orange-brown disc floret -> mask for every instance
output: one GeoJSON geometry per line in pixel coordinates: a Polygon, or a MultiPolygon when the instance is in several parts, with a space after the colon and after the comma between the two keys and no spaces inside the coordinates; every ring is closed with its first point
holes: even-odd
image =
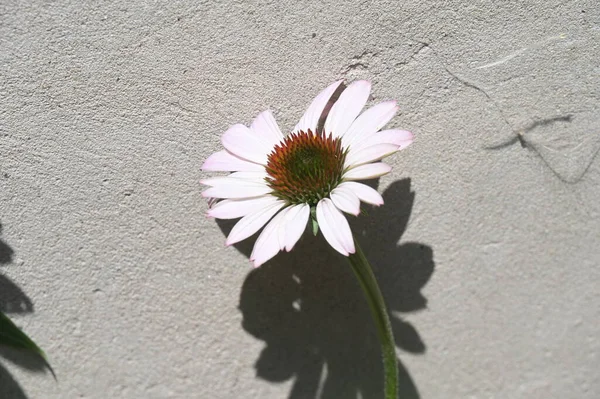
{"type": "Polygon", "coordinates": [[[326,197],[341,181],[346,153],[343,149],[339,138],[333,138],[331,134],[327,136],[323,131],[314,133],[310,129],[306,132],[302,131],[289,134],[281,143],[275,146],[268,158],[266,170],[269,176],[265,179],[273,191],[274,195],[293,204],[306,203],[314,206],[321,199],[326,197]]]}

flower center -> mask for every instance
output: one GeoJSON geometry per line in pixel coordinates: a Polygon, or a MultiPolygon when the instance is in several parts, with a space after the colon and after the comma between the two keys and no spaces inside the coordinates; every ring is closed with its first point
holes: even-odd
{"type": "Polygon", "coordinates": [[[327,137],[323,131],[314,133],[309,130],[289,134],[282,142],[274,147],[273,151],[269,154],[266,169],[269,176],[266,179],[268,184],[274,191],[274,195],[292,204],[307,203],[315,206],[319,200],[327,196],[341,181],[346,153],[343,149],[339,138],[333,138],[331,134],[327,137]]]}

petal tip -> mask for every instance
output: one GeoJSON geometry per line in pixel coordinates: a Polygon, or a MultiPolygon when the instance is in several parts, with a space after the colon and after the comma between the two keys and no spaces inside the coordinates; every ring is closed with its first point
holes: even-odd
{"type": "Polygon", "coordinates": [[[208,159],[204,161],[200,169],[203,171],[209,171],[210,169],[210,163],[208,159]]]}
{"type": "Polygon", "coordinates": [[[411,145],[414,141],[415,137],[413,133],[409,132],[408,132],[406,140],[403,141],[405,142],[401,144],[403,145],[400,145],[399,150],[402,150],[406,148],[411,145]]]}
{"type": "Polygon", "coordinates": [[[382,106],[380,105],[385,105],[390,107],[393,112],[393,114],[396,114],[399,110],[400,108],[398,104],[397,100],[387,100],[379,103],[376,105],[382,106]]]}
{"type": "Polygon", "coordinates": [[[410,144],[413,140],[414,142],[415,137],[414,133],[413,133],[409,131],[404,131],[404,132],[406,136],[405,141],[409,142],[410,144]]]}
{"type": "Polygon", "coordinates": [[[254,268],[257,268],[263,265],[268,259],[267,260],[263,259],[262,260],[260,259],[257,260],[255,256],[251,255],[249,259],[250,262],[254,268]]]}
{"type": "Polygon", "coordinates": [[[364,80],[359,80],[354,82],[348,87],[352,86],[359,87],[364,90],[369,92],[370,94],[372,87],[372,85],[370,81],[364,80]]]}

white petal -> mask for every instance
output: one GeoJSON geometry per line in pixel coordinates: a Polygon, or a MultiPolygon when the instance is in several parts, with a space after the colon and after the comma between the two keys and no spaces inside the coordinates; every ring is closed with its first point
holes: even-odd
{"type": "Polygon", "coordinates": [[[222,150],[213,154],[206,160],[202,166],[202,169],[206,171],[257,171],[264,170],[264,166],[244,160],[232,154],[226,150],[222,150]]]}
{"type": "Polygon", "coordinates": [[[351,84],[343,91],[338,100],[333,106],[329,114],[325,123],[325,133],[330,133],[335,137],[342,137],[355,120],[366,103],[368,99],[371,87],[370,83],[366,81],[356,81],[351,84]]]}
{"type": "Polygon", "coordinates": [[[243,179],[260,183],[265,181],[265,178],[269,175],[264,167],[259,171],[242,171],[234,172],[225,177],[230,178],[243,179]]]}
{"type": "Polygon", "coordinates": [[[328,102],[333,94],[342,82],[342,79],[332,84],[318,94],[316,98],[312,102],[296,126],[293,131],[297,132],[301,130],[306,131],[310,129],[313,133],[316,131],[317,125],[320,117],[328,102]]]}
{"type": "Polygon", "coordinates": [[[336,207],[330,199],[326,198],[318,202],[316,211],[319,227],[323,235],[330,245],[337,251],[346,256],[355,252],[353,237],[348,223],[346,219],[340,211],[336,207]]]}
{"type": "Polygon", "coordinates": [[[383,163],[372,163],[355,167],[351,169],[343,175],[343,180],[359,180],[375,178],[386,174],[390,172],[392,168],[388,165],[383,163]]]}
{"type": "Polygon", "coordinates": [[[382,205],[384,201],[381,195],[374,189],[364,184],[355,182],[343,182],[337,187],[339,188],[343,187],[344,188],[350,190],[363,202],[377,206],[382,205]]]}
{"type": "Polygon", "coordinates": [[[265,178],[267,174],[263,167],[263,171],[257,172],[235,172],[230,174],[226,176],[215,177],[201,180],[200,183],[205,185],[214,187],[225,184],[238,183],[241,181],[249,183],[266,184],[265,178]]]}
{"type": "Polygon", "coordinates": [[[245,179],[225,178],[216,178],[202,181],[200,183],[213,186],[202,192],[202,197],[223,198],[245,198],[262,196],[271,192],[273,190],[264,182],[260,183],[251,181],[245,179]],[[222,179],[224,181],[214,182],[218,179],[222,179]]]}
{"type": "Polygon", "coordinates": [[[279,211],[285,204],[285,202],[281,200],[277,200],[272,204],[252,213],[248,214],[238,221],[231,231],[226,241],[226,245],[231,245],[247,238],[254,234],[270,220],[273,215],[279,211]]]}
{"type": "Polygon", "coordinates": [[[219,202],[207,211],[207,216],[222,219],[234,219],[242,217],[254,212],[276,202],[277,198],[271,195],[265,195],[265,196],[247,199],[225,200],[219,202]]]}
{"type": "Polygon", "coordinates": [[[414,140],[414,136],[411,132],[403,130],[388,130],[380,132],[393,137],[390,138],[394,141],[390,141],[394,144],[399,145],[399,151],[409,146],[414,140]]]}
{"type": "Polygon", "coordinates": [[[263,138],[266,143],[273,147],[277,144],[283,139],[283,135],[280,129],[271,112],[272,111],[267,110],[259,114],[254,120],[251,125],[252,131],[257,135],[263,138]]]}
{"type": "Polygon", "coordinates": [[[377,144],[388,143],[397,145],[400,150],[405,148],[412,143],[414,137],[412,133],[408,131],[396,129],[391,129],[378,132],[372,134],[364,137],[362,140],[356,140],[352,146],[351,145],[352,150],[364,148],[377,144]]]}
{"type": "Polygon", "coordinates": [[[352,124],[342,139],[344,147],[348,147],[359,141],[364,137],[367,137],[378,131],[390,121],[399,109],[397,106],[395,101],[386,101],[378,104],[370,108],[361,114],[352,124]]]}
{"type": "Polygon", "coordinates": [[[341,184],[331,192],[330,197],[335,206],[342,211],[357,216],[360,212],[360,201],[358,197],[350,190],[346,187],[341,184]]]}
{"type": "Polygon", "coordinates": [[[278,227],[276,241],[277,241],[279,250],[283,250],[285,246],[285,228],[286,218],[289,213],[291,207],[287,207],[280,212],[281,216],[281,220],[279,224],[279,229],[278,227]]]}
{"type": "Polygon", "coordinates": [[[398,151],[398,146],[393,144],[377,144],[365,148],[356,150],[351,148],[346,158],[344,167],[346,168],[363,164],[370,162],[377,161],[397,151],[398,151]]]}
{"type": "Polygon", "coordinates": [[[281,250],[285,249],[289,252],[300,238],[305,229],[308,220],[310,209],[308,205],[304,204],[298,205],[286,208],[277,214],[265,228],[257,240],[250,258],[256,268],[276,255],[281,250]]]}
{"type": "Polygon", "coordinates": [[[286,251],[290,252],[304,232],[307,224],[310,212],[310,207],[306,204],[300,204],[289,208],[290,209],[286,216],[285,227],[285,234],[284,247],[286,251]]]}
{"type": "Polygon", "coordinates": [[[284,224],[286,215],[290,212],[288,207],[274,217],[260,234],[254,246],[250,259],[253,263],[255,267],[258,267],[276,255],[282,248],[281,236],[284,231],[284,224]]]}
{"type": "Polygon", "coordinates": [[[274,149],[270,146],[245,125],[237,124],[228,129],[224,134],[222,138],[222,143],[226,149],[235,155],[246,160],[264,165],[266,164],[268,154],[274,149]]]}

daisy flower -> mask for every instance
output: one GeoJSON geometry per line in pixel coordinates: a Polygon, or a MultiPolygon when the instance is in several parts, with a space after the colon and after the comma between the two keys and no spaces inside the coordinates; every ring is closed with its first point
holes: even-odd
{"type": "Polygon", "coordinates": [[[343,82],[337,81],[318,94],[291,133],[284,137],[270,111],[261,112],[249,127],[237,124],[228,129],[222,137],[223,150],[211,155],[202,166],[202,170],[233,172],[226,176],[206,179],[200,182],[209,187],[201,195],[213,199],[221,199],[208,211],[207,216],[222,219],[240,219],[227,237],[226,244],[231,245],[250,237],[265,226],[254,246],[250,259],[256,268],[283,250],[290,251],[304,232],[310,218],[317,224],[328,243],[339,253],[348,256],[356,251],[352,233],[344,213],[359,215],[361,201],[376,206],[383,204],[383,198],[375,189],[356,181],[380,177],[390,172],[391,166],[379,161],[385,157],[407,147],[414,138],[409,131],[394,129],[380,131],[399,110],[395,101],[382,102],[361,113],[369,97],[371,85],[368,81],[354,81],[341,94],[330,110],[321,129],[319,121],[334,93],[343,82]]]}

